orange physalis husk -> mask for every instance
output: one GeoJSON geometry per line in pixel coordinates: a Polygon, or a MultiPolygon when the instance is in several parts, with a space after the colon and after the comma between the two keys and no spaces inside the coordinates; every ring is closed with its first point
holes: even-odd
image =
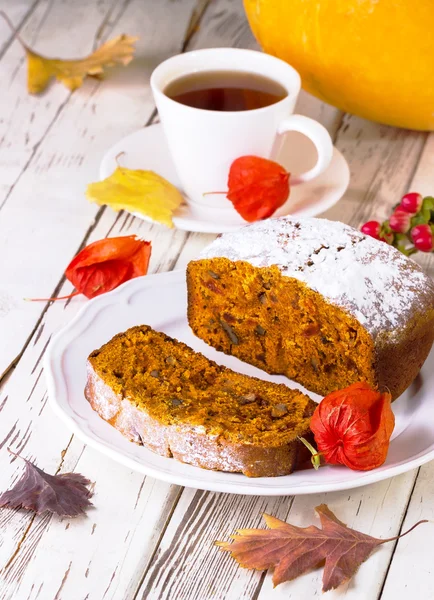
{"type": "Polygon", "coordinates": [[[275,162],[261,157],[247,155],[235,159],[231,165],[228,178],[228,192],[207,192],[211,193],[225,193],[237,211],[246,221],[251,222],[268,218],[273,215],[276,210],[285,203],[289,196],[290,191],[289,182],[290,175],[282,166],[275,162]]]}
{"type": "Polygon", "coordinates": [[[367,383],[360,382],[327,395],[319,404],[312,417],[310,426],[318,449],[327,464],[342,464],[354,470],[370,470],[378,467],[383,464],[387,456],[390,440],[394,427],[395,421],[391,406],[391,395],[387,392],[381,393],[372,389],[367,383]]]}
{"type": "Polygon", "coordinates": [[[67,299],[82,293],[89,299],[114,289],[123,283],[135,277],[146,275],[148,268],[151,252],[151,243],[140,239],[133,235],[111,238],[107,238],[91,243],[77,254],[67,267],[65,273],[66,278],[75,286],[76,292],[69,295],[55,298],[46,298],[30,299],[49,301],[67,299]]]}
{"type": "Polygon", "coordinates": [[[134,236],[122,236],[124,237],[106,238],[92,243],[81,251],[71,262],[65,271],[65,275],[78,291],[84,294],[88,299],[114,289],[123,283],[133,278],[147,274],[151,252],[151,244],[134,236]]]}
{"type": "Polygon", "coordinates": [[[289,174],[282,166],[275,162],[267,159],[255,156],[244,156],[235,160],[231,166],[228,179],[228,190],[227,197],[233,204],[238,213],[247,221],[252,222],[270,217],[277,209],[285,203],[289,195],[289,174]]]}

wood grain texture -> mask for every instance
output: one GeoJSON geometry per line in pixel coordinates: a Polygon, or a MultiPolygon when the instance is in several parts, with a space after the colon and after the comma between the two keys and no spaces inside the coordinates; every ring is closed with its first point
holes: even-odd
{"type": "MultiPolygon", "coordinates": [[[[329,505],[342,521],[351,527],[373,536],[383,538],[393,537],[399,533],[401,523],[417,473],[413,471],[394,478],[355,490],[314,495],[306,497],[295,497],[288,520],[297,524],[308,525],[314,523],[318,525],[319,521],[314,514],[314,507],[324,502],[329,505]]],[[[327,593],[326,600],[338,600],[342,598],[346,600],[373,600],[379,598],[385,573],[394,550],[394,542],[380,547],[360,568],[352,580],[338,589],[327,593]]],[[[281,585],[273,593],[273,600],[297,600],[302,597],[313,598],[321,596],[322,578],[322,568],[295,580],[281,585]]],[[[271,574],[267,574],[257,600],[268,600],[272,589],[271,574]]],[[[396,600],[402,600],[398,596],[396,600]]]]}
{"type": "MultiPolygon", "coordinates": [[[[265,498],[248,496],[240,496],[185,490],[179,502],[138,595],[140,599],[159,600],[200,598],[204,600],[213,600],[217,598],[231,598],[267,600],[271,597],[276,600],[320,597],[322,570],[317,570],[289,583],[285,583],[273,590],[270,573],[265,579],[262,573],[241,569],[231,557],[214,546],[215,540],[225,540],[239,528],[266,528],[261,515],[265,512],[303,527],[318,522],[313,508],[324,502],[349,526],[379,537],[390,537],[398,533],[400,521],[391,519],[391,505],[395,514],[403,515],[408,497],[401,493],[403,486],[411,488],[416,473],[408,473],[393,479],[352,491],[294,497],[265,498]]],[[[377,576],[387,569],[393,549],[392,543],[374,554],[361,568],[352,583],[335,592],[330,592],[326,598],[347,598],[361,600],[377,598],[383,579],[377,576]]]]}
{"type": "MultiPolygon", "coordinates": [[[[32,304],[22,302],[21,297],[71,292],[71,286],[62,279],[63,268],[83,243],[108,236],[136,233],[153,242],[152,273],[184,266],[215,236],[168,230],[108,209],[96,209],[82,198],[85,184],[98,177],[98,165],[105,150],[116,140],[148,122],[155,113],[148,82],[151,68],[170,54],[199,47],[225,46],[258,47],[249,31],[240,0],[102,0],[69,2],[65,0],[17,1],[9,12],[22,34],[37,51],[65,56],[81,55],[111,36],[123,32],[140,35],[136,60],[126,69],[112,69],[104,82],[89,80],[72,95],[58,83],[38,99],[25,94],[25,68],[21,50],[0,23],[0,72],[8,83],[0,100],[0,248],[4,260],[0,262],[0,339],[0,373],[22,352],[20,360],[0,384],[0,489],[5,489],[19,478],[22,466],[5,452],[8,446],[52,473],[76,470],[95,480],[95,507],[85,519],[64,520],[17,511],[0,511],[0,598],[80,600],[159,598],[222,600],[320,597],[320,570],[272,591],[270,575],[244,570],[212,544],[215,539],[224,539],[238,527],[264,526],[260,515],[265,511],[303,526],[314,522],[313,507],[325,500],[347,524],[379,537],[389,537],[424,515],[430,515],[434,496],[431,465],[379,484],[347,492],[300,497],[264,498],[215,494],[171,486],[131,472],[88,448],[70,434],[49,409],[41,361],[51,336],[73,317],[86,300],[78,298],[66,303],[32,304]]],[[[341,219],[356,226],[369,218],[384,218],[402,193],[412,188],[429,194],[434,186],[434,136],[384,127],[345,114],[302,93],[296,110],[323,122],[350,163],[352,178],[350,188],[341,202],[324,216],[341,219]]],[[[326,597],[360,600],[383,598],[432,597],[429,537],[414,539],[415,533],[398,543],[384,546],[361,568],[352,584],[326,597]]],[[[419,259],[432,270],[431,256],[419,259]]],[[[0,0],[0,8],[12,3],[0,0]]]]}
{"type": "MultiPolygon", "coordinates": [[[[31,14],[34,11],[40,0],[16,0],[12,2],[5,0],[0,1],[0,11],[4,12],[14,26],[16,31],[20,32],[24,24],[31,14]]],[[[15,38],[14,33],[4,19],[0,17],[0,60],[15,38]]]]}
{"type": "MultiPolygon", "coordinates": [[[[35,295],[27,292],[32,286],[44,288],[43,298],[54,289],[53,282],[58,280],[65,264],[54,265],[50,276],[51,256],[58,254],[60,260],[67,260],[67,252],[74,251],[82,238],[84,226],[77,217],[75,225],[81,225],[78,240],[70,240],[71,245],[62,257],[62,244],[67,238],[68,216],[74,209],[77,194],[82,194],[78,180],[75,194],[72,186],[62,186],[62,170],[54,159],[57,153],[61,155],[69,144],[73,147],[74,138],[82,135],[82,131],[76,129],[71,118],[71,126],[60,136],[63,127],[60,118],[72,95],[62,85],[54,85],[46,94],[35,97],[26,93],[26,67],[23,48],[14,40],[0,62],[0,77],[9,84],[0,98],[0,112],[3,116],[0,132],[0,166],[2,177],[0,193],[0,245],[3,258],[0,264],[0,332],[9,341],[0,348],[0,375],[23,349],[45,305],[24,303],[23,297],[35,295]],[[69,207],[62,201],[64,196],[69,197],[69,207]],[[59,241],[60,245],[54,255],[52,250],[59,241]],[[48,140],[48,150],[44,152],[45,140],[48,140]],[[53,186],[51,186],[51,172],[53,176],[53,186]],[[38,277],[31,276],[38,272],[38,277]]],[[[20,33],[25,41],[39,51],[49,54],[59,50],[68,51],[68,47],[65,43],[66,31],[57,27],[66,8],[66,3],[57,3],[41,0],[33,11],[20,33]]],[[[79,2],[76,11],[70,11],[68,36],[69,52],[78,52],[85,39],[87,50],[92,48],[95,32],[112,7],[108,2],[91,6],[86,20],[83,15],[84,3],[79,2]]],[[[71,153],[68,172],[77,172],[77,156],[71,153]]],[[[96,212],[94,207],[85,207],[82,218],[90,220],[96,212]]],[[[90,87],[86,84],[80,94],[88,97],[97,84],[91,81],[90,87]]],[[[67,174],[64,164],[63,177],[67,174]]]]}
{"type": "MultiPolygon", "coordinates": [[[[77,589],[86,591],[89,599],[132,597],[178,496],[178,488],[151,480],[122,468],[87,449],[69,433],[46,406],[47,398],[41,363],[51,335],[69,321],[86,300],[77,300],[70,303],[54,303],[44,314],[19,363],[1,388],[0,446],[8,447],[33,460],[49,472],[79,470],[98,482],[94,501],[97,508],[85,518],[70,522],[44,516],[36,517],[23,511],[2,511],[0,515],[2,529],[7,527],[8,535],[0,539],[0,598],[77,598],[77,589]],[[50,561],[49,574],[46,569],[48,556],[50,561]]],[[[148,79],[143,77],[157,61],[182,48],[196,4],[193,0],[184,0],[175,5],[170,0],[159,3],[153,13],[140,2],[130,3],[121,16],[119,26],[132,32],[137,19],[141,14],[142,62],[129,82],[133,82],[125,101],[122,96],[128,86],[121,69],[116,75],[121,81],[90,82],[96,87],[85,103],[80,96],[84,90],[71,99],[55,140],[57,152],[61,153],[63,145],[61,132],[65,131],[74,136],[80,123],[88,122],[92,138],[96,139],[98,131],[92,130],[92,116],[101,112],[98,147],[92,147],[92,139],[86,138],[87,151],[83,144],[82,153],[93,152],[100,148],[91,167],[75,167],[76,173],[86,170],[81,179],[66,173],[68,161],[63,159],[56,162],[56,169],[63,170],[54,189],[61,193],[63,180],[72,181],[72,192],[95,176],[98,163],[106,142],[101,141],[103,127],[115,139],[120,136],[117,127],[137,128],[152,115],[153,105],[149,97],[148,79]],[[123,107],[129,113],[111,128],[110,117],[123,107]],[[177,27],[167,19],[169,13],[176,18],[177,27]]],[[[178,255],[171,235],[160,228],[152,228],[157,250],[154,254],[151,270],[171,269],[178,255]]],[[[1,455],[0,489],[5,489],[20,477],[22,466],[4,451],[1,455]]],[[[79,246],[88,227],[92,224],[92,216],[75,228],[75,234],[82,233],[75,243],[79,246]]],[[[64,206],[65,235],[74,236],[74,225],[64,206]]],[[[40,161],[50,163],[50,152],[54,146],[41,144],[40,161]]],[[[51,222],[46,223],[46,234],[56,223],[56,213],[50,205],[51,222]]],[[[55,177],[54,166],[46,165],[50,174],[50,188],[55,177]]],[[[120,230],[128,226],[127,218],[118,221],[120,230]]],[[[62,258],[65,264],[76,248],[62,258]]],[[[54,259],[53,246],[46,245],[54,259]]],[[[88,205],[82,200],[80,206],[86,210],[88,205]]],[[[58,270],[57,282],[63,269],[63,265],[58,270]]],[[[116,17],[112,6],[110,19],[116,17]]]]}
{"type": "MultiPolygon", "coordinates": [[[[37,581],[44,585],[46,597],[53,597],[72,556],[76,556],[63,587],[62,598],[75,598],[76,585],[87,587],[91,598],[100,599],[107,589],[106,598],[116,597],[116,586],[134,587],[135,577],[140,578],[142,571],[154,549],[154,545],[177,497],[177,489],[129,471],[98,455],[75,440],[46,404],[47,398],[44,378],[41,374],[40,362],[52,330],[67,321],[76,313],[78,306],[70,304],[67,308],[59,302],[48,312],[41,326],[7,384],[7,397],[1,394],[2,416],[0,423],[0,439],[14,451],[35,460],[49,472],[78,470],[95,482],[94,510],[89,511],[88,517],[62,521],[56,518],[37,517],[22,511],[0,511],[0,527],[9,533],[3,537],[0,549],[0,598],[28,597],[34,598],[38,587],[31,592],[31,586],[37,581]],[[45,580],[47,555],[55,568],[49,581],[45,580]]],[[[4,451],[1,455],[0,489],[6,489],[20,477],[23,466],[4,451]]]]}
{"type": "Polygon", "coordinates": [[[434,598],[434,572],[432,543],[434,523],[434,461],[421,467],[401,529],[405,531],[420,520],[427,519],[431,522],[422,525],[409,535],[404,537],[397,542],[393,558],[385,580],[382,595],[382,600],[395,600],[402,597],[410,597],[428,599],[434,598]]]}
{"type": "Polygon", "coordinates": [[[264,527],[261,515],[266,512],[285,519],[292,501],[290,497],[265,498],[256,496],[244,497],[185,489],[179,502],[137,597],[141,599],[175,599],[198,598],[204,600],[230,598],[244,599],[253,598],[261,580],[261,573],[241,569],[213,544],[217,540],[225,540],[236,528],[253,527],[264,527]]]}
{"type": "MultiPolygon", "coordinates": [[[[6,89],[1,96],[2,127],[0,131],[0,166],[2,170],[2,193],[0,197],[0,208],[4,206],[18,181],[28,168],[42,141],[68,103],[71,93],[62,85],[53,85],[46,93],[39,96],[33,96],[26,93],[26,84],[27,68],[24,50],[17,40],[10,43],[10,32],[5,31],[4,41],[8,43],[8,48],[0,63],[0,74],[3,81],[8,82],[6,89]]],[[[83,1],[77,2],[75,10],[71,11],[68,31],[56,26],[69,3],[60,1],[54,4],[46,0],[41,0],[36,5],[20,31],[23,41],[36,51],[49,56],[58,55],[60,47],[66,57],[83,54],[92,50],[97,24],[110,13],[111,4],[109,0],[90,6],[85,20],[85,5],[83,1]]],[[[8,7],[4,9],[9,15],[8,7]]]]}
{"type": "MultiPolygon", "coordinates": [[[[395,544],[396,548],[384,582],[382,593],[382,600],[394,600],[401,597],[434,598],[434,570],[432,558],[432,537],[434,517],[434,463],[432,462],[419,468],[409,500],[404,519],[401,525],[400,532],[405,531],[419,520],[427,519],[432,522],[422,526],[409,535],[400,540],[395,544]]],[[[427,137],[426,142],[409,186],[411,190],[418,191],[424,195],[432,195],[434,188],[434,134],[430,133],[427,137]]],[[[416,260],[434,277],[434,263],[432,254],[424,254],[419,253],[416,260]]]]}
{"type": "MultiPolygon", "coordinates": [[[[98,178],[98,166],[104,151],[119,138],[143,125],[150,117],[154,108],[149,86],[149,75],[154,66],[164,58],[179,51],[183,42],[176,34],[175,24],[183,34],[189,24],[194,0],[175,3],[168,1],[145,5],[141,2],[119,2],[115,4],[78,2],[55,2],[48,13],[49,4],[40,3],[32,15],[28,27],[32,25],[35,30],[33,45],[42,52],[78,54],[92,49],[96,35],[101,40],[124,31],[141,34],[137,47],[137,59],[127,68],[113,68],[104,81],[88,79],[81,88],[72,94],[60,84],[54,84],[43,96],[31,97],[24,93],[25,73],[21,48],[15,42],[0,62],[0,74],[10,80],[15,69],[14,79],[1,101],[6,105],[3,140],[0,144],[0,166],[3,182],[7,182],[0,222],[0,332],[9,342],[0,346],[0,375],[23,349],[45,307],[43,303],[27,303],[23,299],[27,297],[51,297],[66,266],[81,244],[98,211],[97,207],[85,201],[84,192],[87,183],[98,178]],[[67,5],[69,23],[62,26],[67,5]],[[66,28],[68,44],[65,44],[66,28]]],[[[25,27],[23,37],[32,39],[31,33],[25,27]]]]}
{"type": "MultiPolygon", "coordinates": [[[[424,195],[434,195],[434,134],[430,133],[427,137],[418,163],[414,171],[414,175],[409,185],[409,191],[417,191],[424,195]]],[[[419,253],[415,255],[415,260],[434,278],[434,254],[430,253],[419,253]]]]}
{"type": "Polygon", "coordinates": [[[419,132],[413,132],[376,124],[352,115],[346,115],[336,135],[336,146],[344,155],[350,165],[351,175],[350,185],[342,200],[323,215],[330,219],[343,221],[357,228],[365,221],[374,218],[382,220],[389,216],[392,206],[398,202],[402,194],[406,193],[424,147],[427,134],[419,132]]]}

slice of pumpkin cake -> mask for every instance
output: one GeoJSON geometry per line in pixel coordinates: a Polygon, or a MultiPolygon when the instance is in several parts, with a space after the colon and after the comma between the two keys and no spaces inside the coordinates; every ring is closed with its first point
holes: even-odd
{"type": "Polygon", "coordinates": [[[88,357],[88,376],[85,395],[94,410],[129,439],[163,456],[208,469],[243,473],[250,477],[287,475],[298,465],[307,458],[307,452],[297,436],[309,436],[309,423],[316,404],[300,391],[237,373],[208,359],[184,344],[147,326],[136,326],[118,335],[88,357]]]}

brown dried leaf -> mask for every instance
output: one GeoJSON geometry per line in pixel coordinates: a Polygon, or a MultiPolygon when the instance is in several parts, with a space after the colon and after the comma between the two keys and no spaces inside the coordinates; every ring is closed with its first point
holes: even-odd
{"type": "Polygon", "coordinates": [[[96,76],[104,73],[104,68],[118,64],[126,65],[132,60],[134,52],[133,44],[138,38],[122,34],[103,44],[93,53],[85,58],[72,60],[52,59],[39,55],[25,45],[25,49],[28,60],[28,91],[32,94],[42,93],[50,81],[54,76],[72,91],[81,86],[86,75],[96,76]]]}
{"type": "Polygon", "coordinates": [[[133,45],[138,38],[123,34],[102,44],[98,49],[88,56],[80,59],[53,59],[38,54],[28,47],[19,36],[5,13],[0,10],[0,15],[4,18],[25,50],[28,61],[28,71],[27,82],[29,94],[37,94],[44,91],[51,79],[55,77],[72,91],[81,86],[86,75],[97,76],[102,74],[105,68],[119,64],[126,65],[132,60],[135,49],[133,45]]]}
{"type": "Polygon", "coordinates": [[[273,581],[275,586],[294,579],[318,566],[325,561],[323,577],[323,591],[329,591],[348,581],[356,572],[358,568],[370,555],[376,547],[386,542],[394,540],[407,534],[418,525],[428,521],[420,521],[405,533],[395,538],[383,539],[375,538],[352,529],[343,524],[326,505],[322,504],[315,509],[320,517],[322,529],[312,525],[305,528],[294,526],[264,513],[264,518],[270,530],[248,529],[238,530],[238,535],[233,535],[234,542],[216,542],[222,549],[229,552],[242,567],[261,570],[274,568],[273,581]]]}
{"type": "Polygon", "coordinates": [[[73,517],[84,513],[86,509],[92,505],[89,499],[94,493],[86,487],[92,482],[80,474],[70,473],[55,475],[49,475],[26,459],[22,459],[25,463],[25,471],[23,475],[13,488],[0,495],[0,507],[23,508],[35,511],[38,515],[47,511],[62,516],[73,517]]]}

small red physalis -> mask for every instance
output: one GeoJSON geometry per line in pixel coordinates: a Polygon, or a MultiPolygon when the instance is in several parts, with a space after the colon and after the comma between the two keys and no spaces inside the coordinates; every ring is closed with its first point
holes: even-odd
{"type": "Polygon", "coordinates": [[[267,159],[255,156],[244,156],[235,160],[232,164],[229,172],[227,197],[233,204],[236,210],[246,221],[251,222],[270,217],[279,207],[283,205],[289,196],[289,179],[290,175],[282,166],[275,162],[267,159]]]}
{"type": "Polygon", "coordinates": [[[65,273],[66,278],[75,286],[76,292],[68,296],[46,299],[50,300],[65,299],[82,293],[89,299],[114,289],[123,283],[135,277],[146,275],[148,268],[151,252],[151,243],[139,239],[135,236],[122,236],[124,237],[107,238],[91,243],[77,254],[67,267],[65,273]]]}
{"type": "Polygon", "coordinates": [[[318,405],[312,417],[310,426],[314,436],[318,451],[326,463],[334,465],[341,464],[355,470],[370,470],[378,467],[383,464],[387,456],[391,436],[394,428],[395,421],[391,406],[391,396],[389,392],[381,393],[372,389],[366,382],[360,382],[327,395],[318,405]]]}
{"type": "Polygon", "coordinates": [[[134,236],[123,236],[125,237],[108,238],[94,242],[82,250],[71,262],[65,271],[65,275],[77,290],[88,298],[92,298],[115,288],[129,280],[147,273],[151,250],[151,243],[141,240],[134,236]]]}
{"type": "Polygon", "coordinates": [[[281,206],[285,203],[289,196],[290,189],[289,184],[290,175],[282,166],[275,162],[261,157],[248,155],[235,159],[230,168],[228,179],[228,191],[224,192],[232,203],[237,211],[246,221],[250,222],[268,218],[281,206]]]}

